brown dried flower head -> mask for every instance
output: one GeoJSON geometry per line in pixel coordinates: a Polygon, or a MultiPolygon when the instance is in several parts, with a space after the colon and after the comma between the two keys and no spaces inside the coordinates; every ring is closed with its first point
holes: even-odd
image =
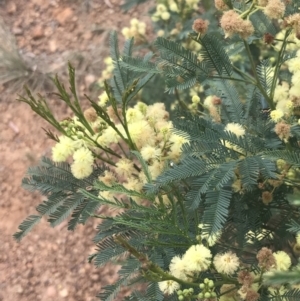
{"type": "Polygon", "coordinates": [[[229,9],[229,8],[226,3],[222,0],[214,0],[216,9],[219,10],[223,11],[229,9]]]}
{"type": "Polygon", "coordinates": [[[273,195],[272,193],[268,191],[264,191],[262,194],[262,202],[266,205],[268,205],[273,199],[273,195]]]}
{"type": "Polygon", "coordinates": [[[244,39],[246,39],[254,33],[254,27],[251,21],[249,20],[243,20],[242,24],[241,22],[240,32],[239,30],[239,35],[244,39]]]}
{"type": "Polygon", "coordinates": [[[268,0],[258,0],[258,5],[264,7],[268,4],[268,0]]]}
{"type": "Polygon", "coordinates": [[[285,4],[280,0],[269,0],[263,12],[268,18],[273,19],[280,19],[283,17],[285,10],[285,4]]]}
{"type": "Polygon", "coordinates": [[[225,33],[225,37],[229,37],[238,32],[238,27],[239,29],[242,20],[239,15],[238,13],[233,10],[225,11],[221,18],[220,23],[221,28],[223,29],[225,33]]]}
{"type": "Polygon", "coordinates": [[[291,134],[290,130],[291,126],[283,121],[282,121],[278,123],[277,123],[274,130],[275,130],[275,132],[281,140],[287,141],[291,134]]]}
{"type": "Polygon", "coordinates": [[[247,292],[245,299],[245,301],[257,301],[259,299],[260,295],[259,293],[252,289],[249,289],[247,292]]]}
{"type": "Polygon", "coordinates": [[[294,29],[296,33],[296,35],[300,33],[300,13],[295,13],[285,18],[283,22],[283,26],[284,28],[289,27],[294,29]]]}
{"type": "Polygon", "coordinates": [[[238,13],[233,10],[230,10],[225,12],[221,18],[220,23],[221,28],[223,29],[225,33],[225,37],[230,37],[234,34],[238,34],[244,39],[248,38],[254,31],[254,28],[250,20],[243,20],[238,13]]]}
{"type": "Polygon", "coordinates": [[[265,33],[263,37],[264,43],[268,44],[272,44],[274,40],[275,39],[273,35],[269,33],[265,33]]]}
{"type": "Polygon", "coordinates": [[[276,266],[276,261],[274,256],[273,255],[273,251],[265,247],[263,247],[258,253],[256,257],[257,258],[259,267],[263,269],[264,271],[268,271],[272,268],[276,266]]]}
{"type": "Polygon", "coordinates": [[[193,24],[192,29],[196,32],[201,34],[205,34],[208,28],[209,22],[209,21],[201,19],[202,18],[199,18],[195,20],[193,24]]]}
{"type": "Polygon", "coordinates": [[[92,108],[89,108],[84,111],[84,115],[85,119],[89,122],[93,122],[96,121],[97,117],[98,117],[96,112],[94,108],[90,107],[92,108]]]}
{"type": "MultiPolygon", "coordinates": [[[[119,121],[118,117],[115,112],[113,107],[112,106],[108,106],[110,107],[107,107],[107,114],[109,115],[110,119],[116,123],[120,122],[119,121]]],[[[118,115],[121,116],[122,116],[122,110],[121,108],[117,108],[118,115]]]]}
{"type": "Polygon", "coordinates": [[[106,170],[104,173],[104,175],[99,177],[99,180],[102,181],[105,185],[110,187],[111,186],[115,183],[117,182],[117,180],[113,173],[109,171],[106,170]]]}
{"type": "Polygon", "coordinates": [[[219,113],[216,107],[215,106],[211,106],[210,108],[209,106],[209,113],[213,120],[214,121],[218,123],[222,122],[221,121],[221,118],[219,113]]]}
{"type": "Polygon", "coordinates": [[[216,96],[213,96],[212,99],[212,104],[215,105],[220,105],[222,102],[221,98],[216,96]]]}
{"type": "Polygon", "coordinates": [[[239,283],[246,287],[250,287],[254,280],[254,276],[247,270],[243,270],[238,273],[238,277],[237,279],[239,283]]]}

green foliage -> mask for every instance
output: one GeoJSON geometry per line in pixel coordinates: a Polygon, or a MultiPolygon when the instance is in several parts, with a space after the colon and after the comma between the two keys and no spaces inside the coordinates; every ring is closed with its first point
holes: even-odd
{"type": "Polygon", "coordinates": [[[199,43],[202,47],[200,53],[203,62],[206,62],[211,70],[216,70],[219,75],[226,75],[230,76],[232,73],[232,65],[230,60],[219,38],[214,35],[206,35],[198,39],[196,35],[191,36],[195,42],[199,43]]]}
{"type": "Polygon", "coordinates": [[[95,195],[98,192],[92,186],[94,182],[102,171],[99,167],[91,176],[82,181],[75,178],[71,173],[69,164],[65,163],[55,163],[47,158],[42,158],[40,165],[29,169],[27,175],[23,180],[23,187],[30,191],[37,191],[48,198],[35,208],[40,215],[32,215],[19,226],[19,231],[14,236],[17,240],[21,240],[41,219],[44,216],[48,217],[49,224],[54,227],[61,223],[62,221],[71,216],[68,225],[68,230],[74,230],[77,224],[84,224],[93,212],[98,209],[100,204],[92,199],[85,197],[80,193],[80,189],[90,189],[90,193],[95,195]]]}
{"type": "Polygon", "coordinates": [[[174,92],[176,88],[181,90],[189,88],[195,85],[196,82],[203,82],[207,78],[209,71],[207,64],[199,62],[197,58],[196,54],[191,51],[186,49],[179,44],[175,42],[164,39],[159,37],[156,41],[155,45],[160,52],[160,56],[162,60],[158,63],[166,79],[166,82],[170,93],[174,92]],[[178,82],[178,77],[179,77],[182,82],[178,82]]]}
{"type": "MultiPolygon", "coordinates": [[[[118,41],[116,32],[112,32],[110,38],[110,44],[111,56],[114,62],[115,67],[113,71],[113,76],[111,80],[111,85],[113,89],[115,99],[121,103],[125,96],[126,98],[126,105],[139,91],[153,76],[152,72],[143,75],[142,77],[140,74],[141,71],[145,73],[145,69],[139,70],[138,68],[138,72],[134,72],[128,68],[122,68],[123,64],[123,57],[128,59],[126,60],[135,62],[134,58],[132,58],[133,43],[134,39],[127,40],[124,45],[123,54],[121,57],[119,52],[118,41]]],[[[152,57],[151,53],[144,57],[143,62],[147,67],[151,66],[149,61],[152,57]]]]}
{"type": "MultiPolygon", "coordinates": [[[[250,19],[255,25],[255,33],[247,38],[236,36],[226,39],[214,31],[204,35],[192,33],[189,38],[202,48],[198,51],[190,50],[175,40],[159,37],[154,44],[160,55],[150,51],[143,57],[133,55],[133,38],[126,41],[120,54],[116,32],[111,34],[111,54],[114,64],[112,79],[103,85],[117,123],[105,107],[93,100],[88,99],[105,129],[110,128],[122,139],[115,144],[120,150],[121,155],[103,143],[98,142],[102,128],[97,132],[82,110],[75,88],[75,69],[69,66],[70,94],[56,77],[55,81],[59,98],[70,107],[84,129],[78,130],[85,139],[83,144],[92,150],[96,159],[111,166],[94,166],[93,174],[80,180],[73,177],[69,163],[54,163],[45,157],[39,166],[31,169],[23,182],[24,187],[32,191],[37,190],[48,198],[37,207],[38,215],[32,215],[21,224],[15,238],[19,240],[45,215],[53,227],[70,217],[68,229],[73,230],[79,222],[84,224],[89,217],[98,218],[104,221],[98,226],[94,241],[98,250],[88,258],[100,268],[111,262],[122,265],[117,282],[105,287],[98,297],[102,300],[113,301],[124,287],[132,287],[132,294],[125,300],[178,300],[176,295],[162,294],[156,282],[176,281],[184,289],[195,288],[195,295],[191,299],[198,299],[199,285],[207,278],[217,283],[216,291],[219,295],[221,284],[234,284],[239,290],[242,286],[236,272],[231,273],[230,277],[221,271],[216,262],[206,258],[209,262],[207,269],[192,271],[188,274],[174,276],[170,264],[185,258],[184,254],[196,245],[210,249],[212,256],[233,250],[239,258],[240,265],[237,270],[255,272],[261,300],[296,300],[300,298],[300,292],[291,286],[293,277],[298,277],[298,270],[292,269],[288,277],[281,273],[270,276],[266,283],[277,284],[291,282],[286,291],[277,296],[267,291],[268,286],[263,282],[266,270],[259,261],[258,252],[266,246],[275,251],[290,249],[290,259],[295,267],[297,258],[293,247],[298,243],[294,236],[300,232],[298,192],[300,170],[298,113],[296,107],[285,109],[282,115],[270,112],[280,108],[274,100],[277,83],[284,80],[282,66],[296,54],[285,52],[292,29],[287,29],[279,48],[270,51],[274,56],[267,60],[260,50],[266,51],[260,40],[266,31],[275,35],[279,30],[252,1],[225,1],[228,6],[236,9],[244,19],[250,19]],[[139,103],[134,112],[143,120],[154,123],[154,142],[145,141],[139,150],[130,130],[127,113],[130,103],[134,101],[145,84],[163,80],[167,84],[168,99],[176,100],[181,107],[173,121],[172,133],[161,129],[156,117],[143,112],[144,104],[139,103]],[[119,175],[111,181],[99,177],[104,171],[117,172],[116,159],[125,158],[131,162],[132,172],[119,175]],[[138,191],[127,187],[121,177],[138,182],[143,175],[143,187],[138,191]],[[148,158],[143,151],[145,146],[157,147],[162,143],[161,153],[148,158]],[[157,178],[152,171],[155,156],[165,164],[157,178]],[[104,215],[97,212],[101,205],[107,205],[109,213],[104,215]],[[187,97],[192,98],[194,111],[184,102],[187,97]],[[136,285],[147,281],[147,287],[137,289],[136,285]],[[233,57],[237,54],[244,56],[238,61],[233,57]],[[179,144],[177,156],[172,156],[179,144]],[[184,91],[195,87],[200,89],[192,91],[184,91]],[[164,136],[162,140],[157,139],[158,135],[164,136]],[[122,142],[129,148],[123,149],[122,142]],[[217,241],[211,243],[213,236],[217,241]],[[206,95],[206,101],[200,101],[206,95]]],[[[37,101],[28,89],[28,97],[20,99],[29,104],[35,111],[66,136],[73,138],[56,119],[41,96],[37,101]]],[[[161,122],[165,126],[167,119],[164,115],[161,122]]],[[[287,14],[295,9],[294,3],[287,14]]],[[[190,267],[185,265],[183,272],[190,267]]]]}

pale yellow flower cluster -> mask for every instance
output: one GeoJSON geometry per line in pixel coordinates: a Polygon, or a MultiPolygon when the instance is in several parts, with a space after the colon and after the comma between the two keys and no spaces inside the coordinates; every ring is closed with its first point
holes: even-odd
{"type": "Polygon", "coordinates": [[[196,113],[198,110],[199,103],[201,106],[201,100],[199,96],[198,95],[203,92],[204,89],[203,88],[201,85],[197,85],[197,86],[192,87],[189,92],[189,94],[191,98],[192,103],[188,104],[188,107],[190,111],[196,113]]]}
{"type": "MultiPolygon", "coordinates": [[[[164,4],[160,3],[156,6],[156,9],[155,13],[151,16],[151,18],[153,22],[157,22],[161,20],[166,21],[170,19],[171,15],[169,11],[167,6],[164,4]]],[[[175,6],[176,5],[174,8],[178,10],[178,8],[176,4],[175,2],[175,6]]]]}
{"type": "MultiPolygon", "coordinates": [[[[165,108],[164,104],[158,103],[148,106],[140,101],[132,108],[127,109],[125,116],[119,111],[119,116],[123,122],[126,116],[126,122],[130,138],[128,136],[124,127],[116,116],[116,113],[111,106],[107,106],[108,102],[108,97],[104,91],[99,97],[99,104],[107,113],[111,120],[115,125],[116,129],[108,125],[104,120],[97,116],[96,111],[92,108],[87,109],[84,114],[90,126],[93,130],[93,134],[82,125],[75,116],[72,120],[64,121],[68,134],[70,138],[62,136],[57,144],[53,148],[52,152],[54,161],[59,162],[66,161],[69,157],[73,155],[73,162],[71,169],[74,176],[79,179],[85,178],[91,174],[93,162],[97,156],[110,157],[109,153],[106,153],[105,149],[114,150],[120,146],[126,152],[124,156],[118,160],[114,159],[116,167],[111,170],[116,174],[106,171],[103,176],[99,178],[105,185],[110,186],[116,183],[121,183],[126,189],[141,192],[143,185],[147,182],[147,178],[139,164],[130,153],[130,152],[124,141],[130,139],[143,158],[147,163],[152,179],[157,178],[162,172],[168,160],[178,162],[182,151],[182,145],[188,142],[188,137],[183,133],[178,132],[174,133],[172,122],[169,121],[169,115],[165,108]]],[[[117,196],[111,193],[105,193],[101,191],[101,197],[105,196],[111,200],[117,196]]],[[[168,203],[168,199],[164,199],[164,203],[168,203]]],[[[119,153],[122,151],[119,147],[119,153]]]]}
{"type": "MultiPolygon", "coordinates": [[[[64,136],[59,136],[59,141],[52,149],[52,158],[54,162],[63,162],[67,160],[71,156],[73,156],[73,162],[71,165],[71,171],[75,178],[80,179],[86,178],[91,174],[93,170],[93,166],[94,158],[92,153],[89,148],[92,145],[80,137],[82,136],[73,134],[71,138],[64,136]]],[[[79,125],[80,123],[74,117],[75,124],[79,125]]]]}
{"type": "Polygon", "coordinates": [[[75,178],[80,179],[86,178],[87,177],[91,174],[93,170],[93,166],[94,158],[91,151],[87,148],[86,147],[82,147],[75,151],[73,155],[73,164],[71,164],[71,171],[75,178]]]}
{"type": "Polygon", "coordinates": [[[200,237],[202,242],[204,239],[208,245],[209,246],[211,247],[214,246],[220,237],[222,233],[221,231],[215,232],[217,233],[210,234],[204,233],[203,228],[206,226],[202,223],[198,225],[198,227],[201,231],[200,237]]]}
{"type": "Polygon", "coordinates": [[[59,136],[59,141],[52,149],[52,157],[54,162],[62,162],[66,161],[69,156],[73,155],[73,154],[78,147],[80,147],[80,143],[79,145],[78,142],[73,140],[70,138],[65,136],[61,136],[60,138],[59,136]]]}
{"type": "Polygon", "coordinates": [[[98,98],[99,98],[99,100],[98,105],[102,107],[106,106],[109,99],[107,94],[105,91],[101,93],[98,98]]]}
{"type": "MultiPolygon", "coordinates": [[[[93,134],[88,131],[83,124],[79,121],[77,117],[72,118],[74,119],[66,120],[61,122],[62,126],[64,126],[68,136],[60,136],[59,141],[52,149],[52,158],[54,162],[63,162],[68,160],[73,155],[73,160],[71,166],[71,171],[75,178],[82,179],[87,177],[93,172],[93,164],[95,159],[92,151],[95,151],[97,134],[93,134]]],[[[107,127],[103,121],[97,116],[96,112],[93,108],[89,108],[84,113],[85,117],[89,123],[90,127],[97,133],[103,128],[107,127]]]]}
{"type": "MultiPolygon", "coordinates": [[[[237,123],[229,123],[225,126],[224,130],[225,132],[234,134],[238,137],[243,137],[245,134],[246,133],[245,128],[241,125],[237,123]]],[[[243,156],[245,155],[245,154],[244,150],[237,146],[233,144],[226,140],[225,141],[221,140],[221,142],[226,148],[231,149],[239,153],[243,156]]],[[[232,184],[234,189],[235,190],[239,191],[237,186],[238,186],[236,182],[232,184]]]]}
{"type": "Polygon", "coordinates": [[[210,116],[212,117],[213,121],[218,122],[222,121],[221,120],[220,113],[220,109],[221,99],[218,97],[214,95],[210,95],[205,98],[203,105],[208,111],[210,116]]]}
{"type": "Polygon", "coordinates": [[[200,104],[200,97],[198,95],[194,95],[191,100],[192,100],[192,103],[188,105],[188,107],[191,112],[195,112],[196,113],[198,109],[198,105],[200,104]]]}
{"type": "Polygon", "coordinates": [[[245,130],[243,126],[237,123],[228,123],[225,127],[224,131],[229,132],[234,134],[238,137],[241,137],[245,135],[245,130]]]}
{"type": "Polygon", "coordinates": [[[216,269],[219,273],[231,275],[235,273],[239,267],[240,263],[238,258],[236,254],[230,251],[229,252],[223,253],[224,254],[219,253],[215,255],[213,262],[216,269]]]}
{"type": "Polygon", "coordinates": [[[130,22],[130,27],[124,27],[121,32],[122,32],[123,36],[127,39],[134,37],[137,40],[141,40],[144,35],[145,37],[146,31],[146,23],[144,22],[142,22],[135,18],[132,18],[130,22]]]}
{"type": "Polygon", "coordinates": [[[198,6],[199,0],[159,0],[157,2],[156,10],[152,16],[151,17],[151,18],[153,22],[163,21],[167,21],[171,18],[171,13],[179,13],[181,9],[179,9],[183,4],[186,11],[187,10],[188,11],[197,10],[198,6]]]}
{"type": "MultiPolygon", "coordinates": [[[[300,41],[297,37],[297,36],[295,32],[292,32],[287,39],[288,43],[287,42],[286,49],[287,53],[290,52],[299,50],[300,46],[300,41]]],[[[273,47],[277,50],[275,51],[280,51],[280,49],[282,46],[282,40],[284,39],[286,32],[285,28],[284,30],[282,30],[275,36],[276,42],[273,47]]]]}
{"type": "Polygon", "coordinates": [[[199,0],[182,0],[185,1],[186,5],[188,5],[189,9],[192,9],[197,10],[199,2],[199,0]]]}
{"type": "Polygon", "coordinates": [[[270,117],[273,121],[277,122],[277,121],[281,120],[281,119],[284,115],[283,111],[279,109],[275,109],[277,110],[272,110],[270,113],[270,117]]]}
{"type": "Polygon", "coordinates": [[[273,121],[277,122],[283,119],[288,119],[291,115],[294,108],[300,106],[300,51],[298,50],[296,57],[290,60],[288,60],[286,64],[288,69],[292,74],[291,83],[291,87],[286,81],[276,85],[274,96],[274,102],[276,102],[276,110],[271,111],[270,116],[273,121]]]}
{"type": "Polygon", "coordinates": [[[282,251],[278,251],[272,254],[275,258],[276,264],[276,270],[279,271],[287,271],[291,266],[291,259],[289,255],[286,252],[282,251]]]}
{"type": "Polygon", "coordinates": [[[106,65],[105,69],[102,71],[101,76],[98,81],[99,86],[102,87],[105,80],[109,80],[111,78],[113,69],[114,69],[113,61],[111,57],[106,57],[104,60],[104,64],[106,65]]]}
{"type": "Polygon", "coordinates": [[[289,90],[289,101],[293,101],[294,107],[299,107],[300,105],[300,62],[299,64],[300,58],[300,50],[298,50],[295,58],[292,59],[286,62],[289,70],[292,74],[291,82],[291,86],[289,90]]]}
{"type": "Polygon", "coordinates": [[[296,238],[296,242],[299,246],[300,244],[300,233],[297,233],[296,238]]]}
{"type": "Polygon", "coordinates": [[[286,287],[283,285],[279,286],[281,287],[277,286],[272,286],[274,287],[270,286],[268,288],[269,293],[270,291],[271,296],[276,296],[278,299],[278,297],[283,295],[288,291],[286,287]]]}
{"type": "MultiPolygon", "coordinates": [[[[189,138],[185,133],[177,132],[173,132],[173,126],[169,119],[169,113],[167,112],[163,103],[158,103],[149,106],[139,101],[133,108],[129,108],[126,112],[126,122],[128,130],[130,136],[128,137],[124,127],[117,118],[111,106],[106,107],[108,100],[106,93],[103,93],[100,97],[99,105],[106,110],[108,115],[115,125],[115,129],[111,127],[103,120],[97,116],[96,111],[92,108],[87,109],[84,114],[93,132],[88,131],[80,121],[75,117],[67,123],[66,127],[69,137],[61,136],[59,142],[52,148],[52,154],[54,162],[63,162],[73,155],[73,163],[71,169],[74,176],[79,179],[87,177],[91,174],[94,160],[93,152],[97,155],[103,155],[105,151],[100,149],[99,146],[105,149],[112,149],[130,139],[148,165],[149,171],[153,180],[162,173],[167,160],[178,162],[181,155],[183,143],[188,143],[189,138]]],[[[134,167],[135,162],[124,144],[125,150],[129,156],[123,157],[115,162],[116,166],[114,170],[118,178],[128,190],[141,191],[143,186],[147,181],[145,174],[138,168],[134,167]]],[[[124,119],[123,115],[120,119],[124,119]]]]}
{"type": "MultiPolygon", "coordinates": [[[[290,84],[286,82],[277,83],[275,88],[273,101],[276,103],[276,108],[270,112],[270,117],[276,124],[274,128],[275,132],[281,140],[287,142],[292,135],[290,129],[292,125],[291,122],[293,120],[292,116],[294,112],[294,109],[300,106],[300,50],[296,51],[296,57],[291,59],[286,62],[284,68],[286,68],[290,71],[292,75],[290,84]]],[[[279,34],[279,39],[284,33],[284,31],[279,34]]],[[[288,43],[288,47],[290,44],[294,45],[294,43],[288,43]]],[[[276,46],[278,47],[278,43],[276,46]]],[[[298,48],[299,49],[300,43],[298,48]]]]}
{"type": "Polygon", "coordinates": [[[175,291],[179,290],[180,286],[180,284],[173,280],[168,280],[164,281],[158,282],[159,287],[161,291],[165,294],[170,295],[174,293],[175,291]]]}
{"type": "MultiPolygon", "coordinates": [[[[182,45],[183,47],[195,52],[199,52],[200,51],[202,47],[201,44],[196,42],[196,41],[189,39],[182,43],[182,45]]],[[[201,61],[201,57],[199,54],[199,61],[201,61]]]]}
{"type": "MultiPolygon", "coordinates": [[[[205,271],[210,267],[211,261],[212,256],[211,251],[202,244],[192,245],[185,253],[182,257],[178,256],[173,257],[171,261],[169,266],[170,274],[175,277],[184,281],[192,280],[191,279],[192,276],[197,274],[200,272],[205,271]]],[[[172,283],[172,289],[166,291],[166,287],[170,287],[170,284],[167,286],[167,281],[163,281],[158,283],[161,290],[165,293],[171,294],[180,288],[180,285],[176,282],[176,287],[174,283],[172,283]]]]}
{"type": "MultiPolygon", "coordinates": [[[[164,104],[158,103],[149,106],[140,102],[135,106],[127,110],[126,115],[130,137],[148,166],[152,179],[157,178],[162,172],[165,167],[166,160],[178,161],[182,151],[182,145],[188,142],[187,137],[172,132],[173,125],[168,119],[169,115],[165,108],[164,104]]],[[[143,171],[138,171],[134,166],[133,160],[124,157],[117,161],[115,172],[126,189],[141,192],[143,185],[148,181],[143,171]]],[[[111,128],[107,128],[97,141],[108,146],[119,141],[113,140],[113,133],[106,135],[107,131],[111,131],[111,128]]],[[[128,138],[123,128],[119,128],[125,138],[128,138]]],[[[117,128],[121,125],[116,124],[117,128]]]]}

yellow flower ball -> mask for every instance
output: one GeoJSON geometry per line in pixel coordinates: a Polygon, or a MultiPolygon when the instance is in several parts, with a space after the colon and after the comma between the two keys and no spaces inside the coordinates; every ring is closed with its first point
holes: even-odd
{"type": "Polygon", "coordinates": [[[274,255],[276,262],[276,270],[281,271],[286,271],[290,268],[291,264],[291,259],[289,255],[286,252],[282,251],[278,251],[272,254],[274,255]]]}
{"type": "Polygon", "coordinates": [[[92,152],[88,149],[84,147],[82,147],[74,152],[73,156],[74,162],[79,163],[83,163],[88,165],[92,165],[94,161],[94,158],[92,152]]]}
{"type": "Polygon", "coordinates": [[[186,265],[188,273],[189,272],[198,272],[207,270],[211,263],[211,261],[212,255],[210,250],[203,245],[201,244],[197,244],[199,245],[194,245],[189,248],[183,256],[183,259],[186,265]]]}
{"type": "Polygon", "coordinates": [[[283,116],[284,115],[282,111],[280,110],[272,110],[270,113],[270,118],[274,121],[276,122],[280,120],[283,116]]]}
{"type": "Polygon", "coordinates": [[[166,12],[161,13],[161,19],[165,21],[169,20],[171,15],[170,14],[170,13],[166,11],[166,12]]]}
{"type": "Polygon", "coordinates": [[[93,171],[93,167],[85,162],[74,162],[71,166],[71,171],[74,177],[78,179],[82,179],[87,177],[91,175],[93,171]]]}

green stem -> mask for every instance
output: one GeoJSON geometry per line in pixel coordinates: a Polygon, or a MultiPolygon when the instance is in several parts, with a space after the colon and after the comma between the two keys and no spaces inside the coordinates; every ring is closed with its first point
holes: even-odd
{"type": "Polygon", "coordinates": [[[277,81],[282,61],[283,55],[284,55],[287,44],[287,41],[286,41],[288,37],[291,32],[291,30],[287,30],[285,34],[283,42],[277,58],[276,63],[273,80],[272,83],[270,94],[270,98],[273,99],[275,91],[277,81]]]}
{"type": "Polygon", "coordinates": [[[94,144],[100,149],[104,151],[105,152],[117,157],[117,158],[121,158],[121,156],[112,150],[111,149],[102,147],[96,140],[92,139],[89,135],[85,135],[85,139],[86,138],[92,142],[94,144]]]}
{"type": "MultiPolygon", "coordinates": [[[[184,203],[184,199],[183,201],[182,196],[178,191],[175,185],[170,186],[174,189],[173,192],[176,197],[177,197],[179,204],[179,205],[181,209],[181,214],[183,217],[184,225],[186,233],[188,232],[188,218],[187,220],[188,215],[186,211],[186,209],[184,203]]],[[[185,237],[189,239],[188,235],[185,237]]]]}
{"type": "Polygon", "coordinates": [[[118,145],[126,158],[128,158],[128,156],[125,151],[120,142],[118,142],[118,145]]]}
{"type": "Polygon", "coordinates": [[[189,109],[186,103],[183,101],[181,99],[178,91],[176,87],[175,90],[175,94],[176,98],[178,101],[180,105],[183,109],[189,110],[189,109]]]}
{"type": "Polygon", "coordinates": [[[250,76],[238,68],[236,66],[232,65],[233,69],[240,75],[243,77],[247,78],[249,81],[249,83],[254,84],[255,84],[255,80],[250,76]]]}
{"type": "Polygon", "coordinates": [[[217,79],[226,79],[236,81],[244,82],[249,84],[253,84],[253,82],[247,81],[242,79],[230,77],[222,76],[210,76],[210,78],[217,79]]]}
{"type": "Polygon", "coordinates": [[[250,7],[246,11],[241,14],[240,13],[240,17],[243,19],[247,19],[245,18],[249,17],[247,16],[251,14],[252,10],[255,6],[256,5],[256,1],[253,1],[250,7]]]}
{"type": "Polygon", "coordinates": [[[93,151],[93,153],[95,156],[96,157],[100,160],[110,165],[115,166],[117,165],[112,161],[108,159],[103,158],[101,155],[95,154],[93,151]]]}

